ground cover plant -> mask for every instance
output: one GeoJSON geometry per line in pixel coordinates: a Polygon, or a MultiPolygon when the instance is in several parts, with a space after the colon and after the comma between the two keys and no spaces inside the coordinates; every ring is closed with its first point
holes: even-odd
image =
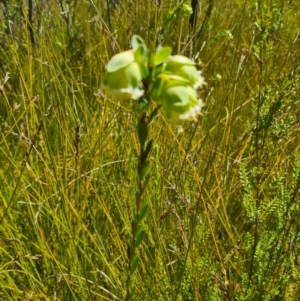
{"type": "Polygon", "coordinates": [[[138,102],[108,95],[103,87],[107,64],[114,55],[129,49],[132,36],[139,35],[153,52],[160,46],[171,46],[173,55],[185,55],[197,63],[205,78],[206,86],[200,93],[205,105],[196,120],[182,123],[170,122],[163,110],[158,110],[149,127],[153,144],[149,158],[151,169],[148,185],[144,195],[148,204],[148,213],[143,220],[144,237],[137,249],[139,264],[133,276],[135,290],[130,300],[298,300],[300,294],[299,247],[299,191],[300,185],[299,114],[300,9],[298,1],[269,0],[203,1],[148,0],[16,1],[1,1],[0,75],[0,300],[125,300],[128,265],[127,250],[132,228],[132,212],[135,206],[138,178],[136,170],[140,143],[136,128],[140,114],[138,102]],[[197,14],[193,13],[191,5],[197,5],[197,14]]]}

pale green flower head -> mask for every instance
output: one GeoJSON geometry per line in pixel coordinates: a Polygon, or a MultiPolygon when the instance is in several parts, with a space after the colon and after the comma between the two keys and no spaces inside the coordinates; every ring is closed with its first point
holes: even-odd
{"type": "Polygon", "coordinates": [[[201,71],[197,70],[195,62],[184,56],[180,55],[175,55],[169,57],[166,63],[165,72],[181,77],[189,82],[189,84],[193,86],[196,89],[200,87],[204,84],[204,79],[201,75],[201,71]]]}
{"type": "Polygon", "coordinates": [[[144,92],[141,87],[140,83],[142,79],[142,71],[139,63],[136,61],[133,49],[117,54],[110,60],[107,66],[107,74],[104,80],[104,86],[111,92],[116,94],[120,94],[124,97],[132,98],[133,99],[137,99],[142,96],[144,92]]]}
{"type": "Polygon", "coordinates": [[[175,86],[190,86],[190,82],[186,79],[176,75],[170,74],[162,73],[157,76],[157,77],[150,87],[152,99],[158,102],[162,102],[164,93],[167,88],[175,86]]]}
{"type": "Polygon", "coordinates": [[[161,102],[163,106],[166,117],[170,120],[188,120],[193,119],[195,120],[201,111],[203,104],[202,100],[197,98],[197,94],[194,88],[186,85],[180,86],[166,86],[166,89],[163,90],[161,94],[161,102]]]}

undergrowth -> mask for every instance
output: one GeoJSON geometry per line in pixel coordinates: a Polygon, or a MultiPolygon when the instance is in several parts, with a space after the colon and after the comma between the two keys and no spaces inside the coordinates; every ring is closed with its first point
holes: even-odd
{"type": "Polygon", "coordinates": [[[264,1],[200,1],[195,28],[190,27],[187,5],[190,1],[161,0],[17,1],[2,1],[0,44],[0,272],[0,300],[124,300],[126,292],[127,244],[131,229],[130,218],[135,199],[137,177],[136,168],[139,143],[136,135],[137,105],[131,101],[119,101],[106,95],[102,89],[106,65],[114,54],[128,49],[132,34],[139,34],[153,51],[160,45],[173,47],[174,54],[184,54],[197,61],[208,84],[201,97],[205,100],[204,114],[195,122],[178,125],[167,122],[161,113],[150,124],[154,147],[151,157],[152,173],[145,195],[149,203],[149,211],[144,224],[146,235],[138,250],[140,261],[135,277],[136,289],[133,300],[298,300],[300,294],[299,247],[300,216],[299,199],[300,177],[299,127],[300,117],[299,27],[300,7],[297,1],[270,0],[264,1]]]}

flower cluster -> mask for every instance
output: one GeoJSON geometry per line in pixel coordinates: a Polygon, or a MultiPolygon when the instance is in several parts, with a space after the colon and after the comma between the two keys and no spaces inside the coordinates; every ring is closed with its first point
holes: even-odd
{"type": "Polygon", "coordinates": [[[200,112],[203,106],[203,101],[197,97],[197,89],[203,85],[204,81],[200,71],[198,71],[194,62],[186,57],[179,55],[171,55],[172,50],[168,47],[162,47],[153,55],[149,52],[142,39],[135,35],[132,40],[132,50],[117,54],[109,62],[107,68],[107,74],[103,84],[110,90],[127,97],[139,100],[147,93],[155,101],[162,106],[167,118],[171,120],[179,120],[196,119],[200,112]]]}

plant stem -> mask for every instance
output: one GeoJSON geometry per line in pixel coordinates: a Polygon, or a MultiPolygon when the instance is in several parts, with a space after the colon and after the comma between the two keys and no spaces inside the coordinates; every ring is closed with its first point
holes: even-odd
{"type": "Polygon", "coordinates": [[[147,134],[148,136],[147,130],[148,126],[146,113],[143,113],[140,119],[138,124],[138,128],[140,144],[140,151],[138,159],[138,165],[137,169],[138,175],[138,192],[136,196],[135,210],[132,215],[131,230],[131,236],[130,241],[128,247],[128,275],[126,281],[126,295],[125,300],[127,301],[131,300],[131,296],[133,295],[134,289],[132,285],[133,283],[132,276],[136,267],[132,267],[137,264],[134,260],[137,254],[136,255],[137,246],[136,248],[137,238],[137,232],[139,228],[140,224],[140,211],[143,199],[142,197],[144,189],[144,171],[147,161],[147,155],[145,156],[146,149],[145,144],[146,146],[147,134]]]}

